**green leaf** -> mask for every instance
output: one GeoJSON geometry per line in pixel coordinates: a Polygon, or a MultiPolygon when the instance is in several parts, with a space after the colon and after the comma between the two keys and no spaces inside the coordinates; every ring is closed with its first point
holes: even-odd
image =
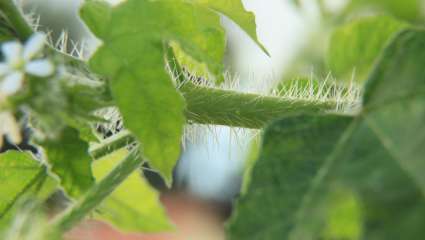
{"type": "MultiPolygon", "coordinates": [[[[101,205],[98,209],[97,218],[109,222],[121,230],[137,232],[162,232],[173,229],[159,200],[159,193],[149,186],[146,180],[140,176],[140,172],[136,171],[125,180],[101,205]]],[[[94,163],[94,173],[98,181],[107,174],[118,163],[129,153],[126,149],[121,149],[99,160],[94,163]]]]}
{"type": "Polygon", "coordinates": [[[222,73],[222,60],[225,44],[224,32],[220,24],[219,16],[215,12],[184,1],[165,1],[129,0],[112,9],[96,1],[88,1],[81,10],[81,15],[93,32],[102,40],[103,44],[91,59],[90,64],[94,71],[110,78],[111,82],[112,93],[123,116],[125,125],[142,143],[143,154],[149,159],[151,166],[159,170],[169,184],[171,183],[172,171],[180,152],[180,141],[185,121],[183,113],[184,109],[184,102],[182,97],[177,91],[164,67],[164,52],[171,42],[177,42],[183,51],[199,62],[205,63],[216,76],[222,73]],[[104,17],[91,14],[99,8],[108,13],[104,17]]]}
{"type": "Polygon", "coordinates": [[[230,239],[296,239],[289,237],[297,226],[311,216],[310,212],[312,200],[317,201],[323,194],[318,190],[323,190],[321,184],[323,176],[317,177],[319,173],[327,171],[333,161],[325,158],[331,154],[338,143],[334,140],[340,136],[342,130],[346,129],[352,120],[349,116],[342,119],[338,116],[330,116],[323,119],[311,119],[307,117],[301,117],[285,119],[269,127],[266,131],[260,155],[253,170],[251,181],[248,191],[238,202],[236,210],[230,225],[229,232],[230,239]],[[317,141],[317,136],[321,136],[321,140],[317,141]],[[311,135],[316,138],[306,138],[311,135]],[[317,126],[316,129],[310,126],[317,126]],[[333,140],[328,142],[328,138],[333,140]]]}
{"type": "Polygon", "coordinates": [[[351,0],[349,7],[351,9],[362,8],[366,9],[370,11],[371,8],[374,8],[379,11],[383,11],[388,14],[390,14],[396,17],[402,18],[408,20],[415,21],[421,18],[423,12],[421,11],[423,2],[420,0],[406,0],[402,1],[396,0],[351,0]]]}
{"type": "MultiPolygon", "coordinates": [[[[355,192],[356,199],[361,207],[362,239],[404,239],[421,240],[425,233],[425,178],[423,174],[425,167],[425,150],[422,146],[425,142],[425,72],[422,65],[425,60],[425,30],[408,30],[399,34],[384,52],[369,79],[365,89],[364,106],[361,112],[355,116],[326,115],[309,115],[283,119],[270,126],[265,133],[261,154],[254,169],[250,187],[246,195],[239,201],[236,214],[233,218],[229,230],[229,235],[234,239],[320,239],[321,229],[335,220],[329,217],[331,210],[324,204],[335,183],[341,184],[343,188],[355,192]]],[[[360,233],[353,231],[349,237],[354,238],[360,233]]]]}
{"type": "Polygon", "coordinates": [[[20,200],[16,205],[15,213],[8,223],[4,229],[1,229],[1,220],[0,223],[0,239],[17,240],[42,240],[46,239],[53,240],[58,240],[62,239],[59,233],[53,228],[49,225],[47,213],[44,211],[45,209],[42,202],[28,196],[20,200]]]}
{"type": "Polygon", "coordinates": [[[29,188],[37,181],[41,178],[41,174],[43,173],[43,169],[40,164],[33,160],[29,154],[12,151],[5,152],[7,153],[0,154],[0,166],[1,170],[0,175],[0,216],[4,214],[5,212],[16,199],[20,195],[28,188],[29,188]]]}
{"type": "Polygon", "coordinates": [[[67,127],[62,131],[60,136],[57,139],[47,140],[39,144],[44,148],[47,160],[50,166],[50,171],[59,178],[60,184],[68,195],[73,198],[78,198],[93,185],[94,181],[92,174],[91,165],[92,161],[88,153],[88,144],[79,138],[79,132],[73,128],[67,127]]]}
{"type": "Polygon", "coordinates": [[[84,4],[80,11],[80,15],[83,19],[87,26],[89,26],[91,31],[97,36],[101,36],[108,33],[107,32],[109,28],[107,24],[110,20],[112,9],[110,5],[106,1],[98,0],[87,0],[84,4]]]}
{"type": "Polygon", "coordinates": [[[240,26],[256,43],[268,56],[269,54],[263,45],[259,42],[256,31],[255,17],[253,13],[245,10],[241,0],[189,0],[192,2],[206,7],[214,10],[223,14],[228,17],[240,26]]]}
{"type": "Polygon", "coordinates": [[[326,219],[327,219],[327,223],[321,235],[325,239],[335,239],[354,240],[361,239],[362,230],[362,217],[361,204],[356,194],[343,187],[336,187],[329,195],[327,202],[328,209],[326,219]]]}
{"type": "Polygon", "coordinates": [[[387,16],[376,16],[365,18],[348,23],[336,29],[331,36],[330,45],[327,55],[327,61],[330,69],[337,78],[346,81],[353,80],[363,82],[369,73],[375,61],[389,40],[399,31],[407,26],[407,24],[399,21],[387,16]],[[356,78],[352,79],[354,73],[356,78]]]}
{"type": "Polygon", "coordinates": [[[36,197],[42,200],[48,197],[56,187],[56,182],[50,177],[47,174],[46,168],[44,167],[32,157],[29,153],[12,151],[9,151],[4,153],[0,154],[0,169],[1,167],[0,176],[0,230],[4,227],[13,216],[16,209],[16,203],[23,197],[36,197]]]}

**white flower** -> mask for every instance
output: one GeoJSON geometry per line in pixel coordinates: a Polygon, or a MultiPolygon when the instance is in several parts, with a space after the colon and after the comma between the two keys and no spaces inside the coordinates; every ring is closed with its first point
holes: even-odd
{"type": "Polygon", "coordinates": [[[0,63],[0,99],[14,94],[22,88],[26,73],[27,74],[39,77],[47,77],[54,73],[54,65],[49,59],[35,59],[37,55],[41,52],[45,44],[46,36],[41,33],[34,33],[24,46],[20,42],[16,41],[3,43],[1,49],[4,57],[4,61],[0,63]]]}
{"type": "Polygon", "coordinates": [[[3,138],[6,137],[8,141],[9,141],[14,144],[19,144],[22,140],[19,125],[16,121],[12,113],[11,113],[7,111],[3,111],[5,112],[0,112],[0,147],[3,146],[3,138]]]}

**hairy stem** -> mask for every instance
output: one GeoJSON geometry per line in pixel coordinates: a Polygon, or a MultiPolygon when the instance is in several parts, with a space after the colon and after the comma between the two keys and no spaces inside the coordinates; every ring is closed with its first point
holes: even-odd
{"type": "Polygon", "coordinates": [[[260,95],[219,89],[196,86],[190,83],[185,83],[180,90],[185,98],[187,103],[186,116],[189,122],[204,124],[223,125],[246,128],[261,128],[271,121],[283,117],[304,113],[314,113],[327,112],[336,109],[337,102],[333,100],[324,101],[300,99],[293,99],[282,97],[262,96],[260,95]]]}
{"type": "MultiPolygon", "coordinates": [[[[318,113],[331,111],[336,109],[337,102],[333,100],[323,101],[296,99],[291,99],[279,97],[262,96],[255,94],[241,93],[234,91],[225,90],[196,86],[190,83],[186,83],[179,89],[186,99],[187,106],[185,113],[187,119],[189,123],[193,123],[219,125],[223,125],[246,128],[262,128],[269,122],[280,118],[303,113],[318,113]]],[[[114,151],[124,147],[136,141],[133,135],[129,131],[125,130],[90,148],[90,154],[94,159],[98,159],[114,151]]]]}
{"type": "Polygon", "coordinates": [[[32,29],[27,22],[13,0],[1,0],[0,3],[0,9],[2,12],[6,17],[9,22],[14,28],[17,33],[19,38],[23,41],[30,37],[32,35],[33,31],[32,29]]]}
{"type": "Polygon", "coordinates": [[[124,130],[108,138],[101,143],[91,146],[89,150],[90,154],[93,158],[94,159],[99,159],[109,154],[110,153],[129,145],[130,144],[135,142],[136,141],[134,137],[129,131],[125,130],[124,130]]]}
{"type": "Polygon", "coordinates": [[[143,160],[135,149],[105,177],[95,185],[79,200],[66,211],[55,219],[53,223],[54,228],[61,232],[65,232],[69,230],[78,223],[97,206],[119,186],[133,171],[140,167],[143,161],[143,160]]]}

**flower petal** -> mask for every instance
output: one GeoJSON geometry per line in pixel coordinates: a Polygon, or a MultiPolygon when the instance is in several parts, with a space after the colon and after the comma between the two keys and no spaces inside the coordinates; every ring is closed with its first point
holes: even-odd
{"type": "Polygon", "coordinates": [[[52,62],[50,60],[46,59],[41,59],[39,60],[35,60],[28,63],[25,67],[25,71],[30,74],[35,76],[42,77],[46,77],[52,75],[54,71],[54,66],[52,62]]]}
{"type": "MultiPolygon", "coordinates": [[[[0,122],[2,123],[0,127],[0,138],[4,138],[3,137],[4,134],[8,140],[12,143],[17,144],[21,142],[22,138],[19,126],[14,117],[10,112],[1,112],[0,115],[0,122]]],[[[0,145],[1,146],[2,145],[2,141],[1,140],[0,145]]]]}
{"type": "Polygon", "coordinates": [[[0,85],[0,93],[5,95],[8,96],[13,94],[20,90],[23,84],[24,76],[23,72],[16,71],[9,74],[1,80],[0,85]]]}
{"type": "Polygon", "coordinates": [[[0,78],[9,73],[11,70],[8,64],[4,63],[0,63],[0,78]]]}
{"type": "Polygon", "coordinates": [[[27,61],[28,61],[33,58],[39,53],[41,52],[43,48],[46,41],[46,35],[42,33],[36,32],[30,38],[25,44],[23,55],[24,60],[27,61]]]}
{"type": "Polygon", "coordinates": [[[12,41],[14,42],[7,42],[3,44],[2,45],[2,51],[4,55],[6,62],[10,67],[17,67],[22,61],[22,53],[23,49],[22,45],[18,42],[16,41],[12,41]]]}

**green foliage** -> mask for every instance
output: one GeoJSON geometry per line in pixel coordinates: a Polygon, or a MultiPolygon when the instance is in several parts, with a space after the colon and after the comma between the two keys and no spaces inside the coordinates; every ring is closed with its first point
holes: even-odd
{"type": "Polygon", "coordinates": [[[9,227],[2,232],[0,234],[1,239],[14,240],[43,240],[47,239],[52,240],[58,240],[62,239],[60,233],[56,232],[55,229],[50,228],[48,224],[48,218],[46,214],[43,210],[43,205],[39,201],[29,198],[22,198],[17,204],[16,212],[13,218],[10,220],[9,227]]]}
{"type": "Polygon", "coordinates": [[[242,1],[238,0],[189,0],[191,3],[198,4],[212,10],[222,13],[228,17],[236,23],[255,41],[258,46],[260,46],[265,53],[268,54],[267,50],[264,47],[259,41],[257,37],[256,31],[255,18],[253,12],[247,12],[244,8],[242,1]]]}
{"type": "MultiPolygon", "coordinates": [[[[98,208],[97,215],[99,220],[105,220],[122,230],[136,232],[149,232],[168,231],[172,229],[172,226],[169,222],[162,206],[159,201],[159,195],[142,177],[138,171],[131,174],[98,208]]],[[[101,180],[112,168],[128,154],[127,150],[123,149],[115,152],[95,162],[93,166],[94,172],[97,180],[101,180]]]]}
{"type": "Polygon", "coordinates": [[[16,199],[18,195],[25,191],[25,189],[32,186],[34,181],[38,181],[43,170],[39,164],[31,158],[29,154],[11,151],[0,155],[0,165],[2,170],[0,173],[0,184],[0,195],[1,193],[0,202],[0,214],[3,216],[10,206],[16,199]]]}
{"type": "MultiPolygon", "coordinates": [[[[102,43],[87,64],[50,48],[38,51],[38,57],[52,64],[50,75],[31,75],[26,60],[19,50],[34,32],[13,0],[1,0],[0,5],[0,46],[7,40],[17,40],[7,49],[1,49],[2,53],[13,52],[21,58],[17,63],[3,56],[0,67],[0,112],[14,127],[13,131],[0,124],[0,137],[8,139],[19,132],[18,126],[23,123],[34,132],[29,142],[38,142],[42,160],[34,160],[30,154],[10,151],[0,155],[0,235],[6,239],[36,239],[55,238],[70,229],[92,212],[94,217],[126,231],[159,232],[173,229],[159,200],[159,195],[145,180],[138,171],[145,160],[160,173],[170,186],[174,166],[179,154],[184,123],[215,124],[258,129],[277,119],[286,117],[266,127],[262,147],[254,146],[247,166],[241,196],[228,228],[230,239],[374,239],[422,239],[425,233],[425,181],[424,168],[425,72],[422,65],[425,61],[425,32],[416,28],[394,35],[409,24],[385,16],[369,17],[339,27],[332,35],[327,60],[331,71],[339,79],[350,80],[352,71],[356,71],[356,81],[365,82],[361,105],[358,109],[357,88],[304,79],[281,83],[277,89],[284,93],[280,96],[263,96],[202,86],[183,78],[182,73],[198,74],[218,83],[223,80],[223,58],[225,50],[225,35],[219,19],[224,15],[236,23],[267,53],[257,39],[253,14],[245,10],[241,0],[128,0],[114,7],[101,0],[86,0],[81,10],[81,17],[102,43]],[[56,180],[71,199],[69,207],[49,222],[43,210],[43,202],[58,187],[56,180]],[[98,138],[93,132],[95,125],[113,117],[103,115],[96,110],[111,106],[117,108],[123,118],[106,123],[114,126],[98,138]],[[125,128],[118,134],[114,131],[120,127],[122,120],[125,128]],[[19,85],[17,91],[8,89],[19,85]]],[[[346,9],[334,16],[322,9],[324,2],[319,1],[326,28],[350,15],[351,10],[371,5],[405,19],[416,20],[421,18],[417,0],[399,1],[353,0],[346,9]]],[[[315,62],[324,72],[323,55],[317,51],[314,55],[315,62]]]]}
{"type": "Polygon", "coordinates": [[[328,197],[326,200],[327,203],[325,207],[327,207],[326,218],[326,225],[321,235],[325,239],[338,239],[353,240],[360,239],[362,231],[362,214],[360,202],[357,196],[352,192],[342,187],[338,187],[334,187],[332,192],[330,192],[328,197]]]}
{"type": "Polygon", "coordinates": [[[425,179],[422,173],[425,168],[423,143],[424,130],[423,125],[425,114],[425,74],[421,63],[425,61],[425,32],[421,30],[406,30],[398,35],[384,52],[366,85],[362,111],[354,116],[328,115],[306,115],[284,119],[273,124],[266,130],[262,151],[254,169],[250,187],[246,195],[238,202],[237,213],[230,224],[229,233],[232,239],[319,239],[322,227],[330,224],[327,215],[331,215],[326,206],[326,196],[334,191],[333,184],[338,183],[355,193],[361,207],[362,238],[371,239],[422,239],[424,234],[425,207],[424,194],[425,179]]]}
{"type": "Polygon", "coordinates": [[[185,120],[183,113],[185,105],[181,95],[176,91],[164,66],[164,53],[171,43],[176,43],[184,53],[192,57],[195,61],[204,63],[213,74],[219,78],[222,73],[222,60],[225,48],[224,32],[221,26],[219,17],[215,11],[226,13],[237,22],[253,37],[255,36],[252,14],[245,13],[239,1],[218,2],[214,1],[174,1],[171,5],[170,1],[140,1],[131,0],[112,8],[100,1],[88,1],[81,10],[81,15],[92,31],[103,41],[103,45],[90,60],[90,65],[94,71],[110,78],[113,96],[123,116],[126,127],[135,134],[142,144],[143,154],[149,159],[152,166],[160,171],[170,185],[172,170],[181,150],[179,146],[185,120]]]}
{"type": "Polygon", "coordinates": [[[401,1],[397,0],[351,0],[350,5],[349,3],[349,8],[354,9],[358,8],[363,9],[368,7],[372,7],[376,8],[381,11],[388,13],[394,16],[409,20],[419,20],[422,16],[422,6],[423,2],[420,0],[405,0],[401,1]]]}
{"type": "Polygon", "coordinates": [[[360,82],[365,81],[375,61],[389,40],[399,31],[407,26],[407,24],[386,16],[374,16],[353,21],[338,28],[332,34],[327,55],[327,61],[330,69],[337,79],[348,81],[352,80],[360,82]]]}
{"type": "Polygon", "coordinates": [[[77,198],[83,194],[93,185],[94,181],[92,174],[91,165],[92,161],[88,154],[88,144],[84,141],[80,139],[78,131],[71,128],[65,128],[62,132],[59,138],[54,140],[46,140],[40,144],[44,148],[47,159],[50,166],[50,171],[59,178],[61,186],[70,197],[77,198]]]}
{"type": "Polygon", "coordinates": [[[36,198],[42,200],[46,199],[56,187],[56,181],[47,175],[47,170],[28,153],[12,151],[8,151],[8,152],[0,154],[0,167],[3,171],[0,171],[0,232],[5,228],[17,210],[15,205],[21,197],[36,198]]]}

